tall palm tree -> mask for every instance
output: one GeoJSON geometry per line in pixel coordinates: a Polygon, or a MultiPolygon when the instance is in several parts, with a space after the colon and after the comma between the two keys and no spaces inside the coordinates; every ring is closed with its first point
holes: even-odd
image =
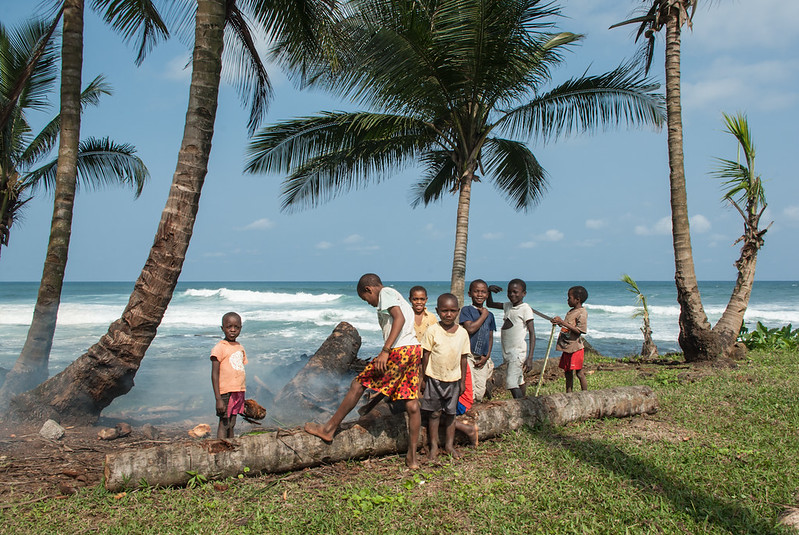
{"type": "MultiPolygon", "coordinates": [[[[642,0],[647,9],[642,15],[617,24],[610,28],[631,24],[638,24],[636,41],[642,41],[641,54],[645,74],[649,71],[654,54],[654,45],[657,34],[665,28],[665,64],[666,94],[670,195],[673,243],[675,262],[675,280],[680,311],[679,321],[680,329],[678,340],[687,362],[712,360],[730,355],[735,343],[745,307],[740,306],[742,300],[748,301],[751,285],[736,283],[730,303],[735,300],[737,312],[712,328],[703,306],[697,281],[692,252],[688,211],[684,159],[681,102],[681,33],[684,26],[691,27],[693,15],[699,0],[642,0]],[[732,324],[737,322],[733,317],[741,319],[737,327],[731,331],[732,324]]],[[[753,278],[754,264],[751,264],[753,278]]]]}
{"type": "MultiPolygon", "coordinates": [[[[46,95],[54,86],[57,69],[57,56],[53,43],[48,44],[40,54],[37,49],[48,29],[41,21],[29,21],[15,31],[9,31],[0,23],[0,98],[6,99],[6,91],[14,91],[17,74],[26,70],[31,55],[39,54],[34,67],[16,98],[16,105],[12,107],[7,124],[0,137],[0,246],[8,244],[11,227],[21,208],[38,189],[55,189],[57,160],[45,161],[58,140],[61,116],[56,116],[35,136],[29,125],[28,114],[31,110],[40,110],[46,107],[46,95]]],[[[86,187],[97,187],[107,184],[131,185],[139,196],[148,174],[144,163],[137,157],[133,146],[114,142],[107,138],[103,139],[90,138],[80,142],[76,159],[79,181],[86,187]]],[[[7,399],[12,394],[37,384],[47,377],[47,352],[32,352],[25,358],[19,358],[0,389],[0,399],[7,399]]],[[[80,95],[81,107],[97,105],[101,96],[110,93],[110,88],[101,77],[96,77],[80,95]]]]}
{"type": "MultiPolygon", "coordinates": [[[[248,18],[269,32],[288,50],[292,45],[311,54],[317,53],[316,41],[326,33],[321,21],[330,16],[331,4],[325,1],[307,0],[282,4],[252,0],[198,0],[194,14],[194,39],[189,100],[181,146],[171,188],[150,253],[124,311],[97,343],[64,370],[30,391],[18,396],[11,401],[12,416],[23,418],[58,417],[61,422],[89,423],[97,419],[101,411],[117,397],[129,391],[144,354],[155,336],[177,283],[190,241],[209,160],[223,63],[223,43],[229,44],[234,72],[257,72],[238,82],[238,88],[250,108],[250,129],[256,129],[264,114],[269,94],[268,79],[255,49],[247,22],[248,18]]],[[[303,65],[300,53],[296,64],[303,65]]]]}
{"type": "Polygon", "coordinates": [[[517,138],[551,141],[576,131],[587,131],[624,122],[660,125],[663,119],[662,98],[652,83],[623,66],[602,75],[577,77],[544,91],[552,79],[552,70],[564,61],[564,53],[583,36],[554,30],[559,7],[539,0],[365,0],[357,3],[355,12],[340,24],[352,38],[335,74],[320,70],[310,75],[311,82],[366,105],[370,111],[322,113],[269,126],[255,135],[249,147],[247,171],[287,173],[283,188],[283,209],[312,206],[350,189],[387,178],[404,166],[421,164],[424,176],[414,187],[414,204],[429,204],[450,192],[459,194],[450,291],[463,301],[472,185],[486,175],[516,210],[528,210],[539,201],[546,185],[546,172],[528,146],[517,138]]]}
{"type": "MultiPolygon", "coordinates": [[[[81,85],[82,68],[84,0],[64,0],[59,14],[63,20],[61,52],[60,122],[58,161],[55,173],[54,205],[49,240],[34,312],[25,343],[19,357],[20,373],[18,380],[2,387],[9,393],[25,390],[47,377],[47,364],[54,334],[70,243],[75,191],[77,186],[78,156],[80,145],[81,85]]],[[[166,35],[166,29],[149,0],[93,0],[92,5],[99,9],[106,9],[105,16],[107,21],[127,38],[142,34],[139,58],[155,39],[166,35]]]]}

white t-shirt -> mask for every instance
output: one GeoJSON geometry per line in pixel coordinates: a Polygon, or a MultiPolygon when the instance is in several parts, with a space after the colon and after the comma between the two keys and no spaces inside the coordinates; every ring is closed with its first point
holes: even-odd
{"type": "Polygon", "coordinates": [[[393,323],[393,318],[388,309],[394,306],[399,306],[405,321],[402,329],[396,341],[394,342],[393,347],[399,347],[411,345],[418,345],[419,342],[416,337],[414,326],[414,314],[410,305],[397,290],[389,287],[384,287],[380,290],[377,311],[378,321],[382,329],[384,341],[389,337],[393,323]]]}
{"type": "Polygon", "coordinates": [[[527,322],[533,319],[533,313],[531,308],[528,304],[523,302],[516,306],[512,306],[511,302],[504,302],[503,307],[505,321],[509,320],[512,326],[507,329],[501,329],[501,339],[503,354],[503,358],[513,357],[520,360],[526,359],[528,347],[526,341],[528,331],[527,326],[527,322]]]}

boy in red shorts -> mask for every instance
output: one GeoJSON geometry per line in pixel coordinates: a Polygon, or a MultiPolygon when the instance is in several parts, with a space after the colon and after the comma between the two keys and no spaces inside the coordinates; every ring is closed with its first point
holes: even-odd
{"type": "Polygon", "coordinates": [[[556,349],[563,352],[560,360],[559,367],[565,370],[566,392],[573,392],[573,372],[576,372],[582,390],[588,390],[586,377],[583,370],[584,352],[584,346],[581,336],[587,332],[587,310],[582,306],[589,296],[587,290],[581,286],[574,286],[568,290],[567,303],[571,308],[563,319],[557,316],[551,319],[552,323],[561,326],[561,331],[557,341],[556,349]]]}

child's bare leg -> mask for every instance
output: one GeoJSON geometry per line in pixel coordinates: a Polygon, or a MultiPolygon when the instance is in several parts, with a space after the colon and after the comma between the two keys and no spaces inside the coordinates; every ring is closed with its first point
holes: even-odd
{"type": "Polygon", "coordinates": [[[571,393],[573,390],[573,374],[572,370],[565,370],[566,390],[567,393],[571,393]]]}
{"type": "Polygon", "coordinates": [[[408,450],[406,456],[406,465],[411,469],[418,469],[419,467],[417,456],[417,449],[421,423],[421,417],[420,404],[418,400],[408,400],[406,403],[406,412],[408,417],[409,437],[409,441],[408,450]]]}
{"type": "Polygon", "coordinates": [[[459,457],[460,455],[455,448],[454,443],[455,430],[456,428],[454,415],[448,414],[444,414],[441,419],[442,423],[445,427],[445,440],[444,451],[454,457],[459,457]]]}
{"type": "Polygon", "coordinates": [[[428,429],[429,449],[428,456],[429,460],[434,460],[438,457],[439,441],[439,433],[440,411],[430,412],[428,418],[428,429]]]}
{"type": "Polygon", "coordinates": [[[456,430],[466,435],[469,440],[470,444],[475,447],[479,444],[479,439],[478,428],[476,424],[468,424],[461,421],[456,418],[455,422],[455,426],[456,430]]]}
{"type": "Polygon", "coordinates": [[[227,437],[225,438],[234,438],[234,429],[236,422],[236,415],[231,415],[229,419],[229,424],[227,428],[227,437]]]}
{"type": "Polygon", "coordinates": [[[585,391],[589,389],[588,388],[586,376],[583,369],[582,368],[578,370],[576,370],[576,375],[579,381],[580,382],[581,390],[585,391]]]}
{"type": "Polygon", "coordinates": [[[305,431],[318,437],[327,442],[332,441],[334,433],[340,424],[347,415],[357,404],[362,395],[365,390],[364,386],[354,379],[351,384],[350,388],[336,411],[327,423],[323,425],[313,422],[306,423],[304,427],[305,431]]]}
{"type": "Polygon", "coordinates": [[[229,423],[230,419],[226,417],[220,417],[218,426],[217,435],[217,439],[224,439],[228,438],[228,431],[229,423]]]}

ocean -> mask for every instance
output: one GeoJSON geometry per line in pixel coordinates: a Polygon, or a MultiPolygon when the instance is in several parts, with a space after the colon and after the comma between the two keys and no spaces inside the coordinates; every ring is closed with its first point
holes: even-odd
{"type": "MultiPolygon", "coordinates": [[[[367,360],[377,353],[383,344],[374,309],[357,297],[354,282],[185,282],[178,285],[163,322],[136,375],[134,389],[116,400],[103,412],[104,416],[150,422],[189,420],[203,415],[213,421],[214,401],[211,389],[209,351],[221,335],[221,316],[228,311],[236,311],[243,317],[243,329],[239,339],[248,353],[248,388],[265,388],[276,394],[342,320],[358,328],[363,340],[359,356],[367,360]]],[[[50,374],[58,373],[99,339],[111,322],[119,317],[127,302],[134,283],[98,282],[66,282],[64,289],[50,362],[50,374]]],[[[641,346],[640,318],[632,318],[637,309],[635,298],[620,281],[582,282],[588,291],[588,341],[602,354],[618,357],[639,353],[641,346]]],[[[0,367],[11,369],[24,343],[37,294],[38,283],[4,282],[0,285],[0,367]]],[[[754,286],[745,320],[749,327],[759,321],[770,327],[799,323],[799,282],[757,281],[754,286]]],[[[677,343],[679,310],[673,281],[639,281],[639,287],[648,298],[653,336],[660,352],[680,351],[677,343]]],[[[566,294],[570,282],[531,282],[525,301],[544,314],[564,316],[567,311],[566,294]]],[[[704,305],[712,323],[720,318],[734,283],[709,281],[699,283],[704,305]]],[[[420,283],[428,289],[429,307],[433,311],[437,295],[449,291],[449,282],[387,282],[407,297],[410,287],[420,283]]],[[[535,359],[544,357],[551,328],[549,323],[537,318],[535,359]]],[[[498,365],[502,360],[497,332],[492,357],[498,365]]],[[[497,325],[501,325],[502,311],[495,311],[497,325]]],[[[488,281],[504,287],[507,281],[488,281]]],[[[498,299],[507,300],[503,292],[498,299]]]]}

